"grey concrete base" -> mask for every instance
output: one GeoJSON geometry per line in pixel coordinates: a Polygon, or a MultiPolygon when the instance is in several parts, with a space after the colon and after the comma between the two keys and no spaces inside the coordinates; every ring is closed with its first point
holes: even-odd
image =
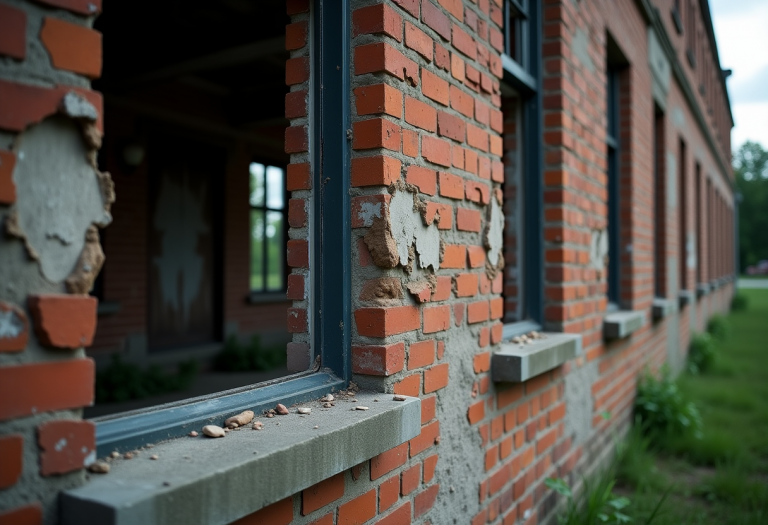
{"type": "Polygon", "coordinates": [[[159,525],[171,523],[190,525],[224,525],[256,511],[369,459],[417,436],[421,426],[420,400],[416,397],[394,402],[392,394],[360,393],[353,398],[338,399],[334,407],[325,410],[318,401],[302,404],[313,409],[310,415],[299,415],[293,407],[289,415],[258,419],[264,423],[264,430],[256,431],[249,426],[229,432],[224,438],[186,437],[169,441],[141,451],[133,460],[117,459],[112,461],[110,474],[93,476],[85,486],[62,493],[60,522],[65,525],[159,525]],[[367,406],[368,410],[355,410],[355,406],[367,406]],[[158,456],[157,461],[148,459],[153,454],[158,456]]]}
{"type": "Polygon", "coordinates": [[[605,316],[603,322],[603,331],[605,339],[611,339],[624,338],[641,328],[645,323],[646,315],[644,311],[618,311],[605,316]]]}
{"type": "Polygon", "coordinates": [[[697,297],[702,297],[710,293],[710,285],[707,283],[699,283],[697,286],[696,293],[697,291],[697,297]]]}
{"type": "Polygon", "coordinates": [[[693,304],[695,300],[695,296],[694,292],[687,290],[679,290],[678,297],[679,305],[681,309],[686,305],[693,304]]]}
{"type": "Polygon", "coordinates": [[[654,320],[660,320],[675,312],[676,310],[674,301],[664,298],[654,298],[652,305],[652,316],[654,320]]]}
{"type": "Polygon", "coordinates": [[[546,333],[545,338],[536,340],[529,344],[503,343],[500,350],[492,355],[491,369],[493,382],[522,382],[554,368],[575,357],[581,353],[581,334],[546,333]]]}

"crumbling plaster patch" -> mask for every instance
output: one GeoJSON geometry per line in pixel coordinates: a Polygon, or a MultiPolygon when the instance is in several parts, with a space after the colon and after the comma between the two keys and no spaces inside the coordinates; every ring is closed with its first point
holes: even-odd
{"type": "Polygon", "coordinates": [[[86,243],[87,232],[93,223],[104,227],[112,220],[102,190],[100,176],[89,160],[91,150],[84,142],[81,130],[72,119],[62,116],[53,116],[25,130],[18,138],[17,161],[13,176],[17,189],[17,202],[15,207],[18,227],[35,253],[39,256],[40,268],[45,278],[54,283],[63,281],[72,273],[86,243]]]}
{"type": "Polygon", "coordinates": [[[564,396],[566,404],[565,429],[566,436],[572,436],[574,447],[584,443],[590,436],[592,432],[592,419],[594,402],[592,394],[592,386],[597,380],[599,376],[596,362],[589,362],[578,368],[574,367],[570,373],[565,376],[564,396]]]}

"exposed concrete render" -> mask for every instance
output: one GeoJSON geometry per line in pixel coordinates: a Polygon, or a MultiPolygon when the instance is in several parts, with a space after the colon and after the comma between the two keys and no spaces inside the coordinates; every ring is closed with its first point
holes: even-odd
{"type": "Polygon", "coordinates": [[[491,204],[488,210],[488,218],[484,238],[484,243],[488,252],[486,260],[486,270],[491,280],[504,266],[503,248],[504,244],[503,233],[505,219],[501,205],[497,199],[491,199],[491,204]]]}

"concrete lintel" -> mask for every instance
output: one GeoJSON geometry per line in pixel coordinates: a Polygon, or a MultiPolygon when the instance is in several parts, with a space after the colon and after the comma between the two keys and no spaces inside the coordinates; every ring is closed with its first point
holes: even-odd
{"type": "Polygon", "coordinates": [[[396,402],[391,394],[360,392],[353,398],[336,399],[334,408],[324,409],[319,401],[301,404],[312,409],[310,415],[298,415],[295,406],[288,415],[271,418],[258,417],[264,424],[263,430],[255,431],[250,425],[229,432],[224,438],[184,437],[158,444],[150,450],[142,450],[133,460],[118,459],[111,461],[111,472],[105,475],[92,475],[88,484],[61,494],[61,524],[138,525],[159,525],[173,522],[191,525],[226,524],[243,517],[367,460],[419,435],[421,427],[421,407],[418,397],[396,402]],[[157,454],[158,460],[149,461],[151,454],[157,454]],[[369,410],[356,410],[355,406],[366,406],[369,410]]]}
{"type": "Polygon", "coordinates": [[[501,349],[492,356],[491,368],[493,381],[500,382],[522,382],[554,368],[575,357],[581,353],[582,343],[581,335],[577,334],[553,333],[545,333],[545,338],[535,340],[531,343],[522,345],[508,342],[502,344],[501,349]]]}
{"type": "Polygon", "coordinates": [[[694,303],[695,299],[695,292],[688,290],[680,290],[678,295],[679,305],[681,309],[685,306],[694,303]]]}
{"type": "Polygon", "coordinates": [[[604,337],[607,339],[618,339],[627,337],[639,329],[643,327],[645,323],[646,315],[644,311],[629,311],[624,310],[608,314],[604,317],[603,326],[604,337]]]}
{"type": "Polygon", "coordinates": [[[666,317],[675,311],[675,305],[674,301],[669,299],[663,298],[654,298],[652,304],[652,314],[654,320],[658,320],[662,319],[666,317]]]}
{"type": "Polygon", "coordinates": [[[711,289],[709,283],[699,283],[697,286],[696,293],[697,291],[697,297],[701,297],[706,295],[710,293],[711,289]]]}

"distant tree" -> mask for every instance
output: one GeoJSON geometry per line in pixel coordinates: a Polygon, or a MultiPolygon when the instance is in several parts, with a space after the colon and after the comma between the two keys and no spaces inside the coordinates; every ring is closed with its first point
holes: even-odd
{"type": "Polygon", "coordinates": [[[760,260],[768,259],[768,150],[764,149],[758,142],[746,141],[736,153],[733,160],[736,178],[737,189],[741,196],[741,201],[739,205],[739,246],[741,271],[760,260]]]}

